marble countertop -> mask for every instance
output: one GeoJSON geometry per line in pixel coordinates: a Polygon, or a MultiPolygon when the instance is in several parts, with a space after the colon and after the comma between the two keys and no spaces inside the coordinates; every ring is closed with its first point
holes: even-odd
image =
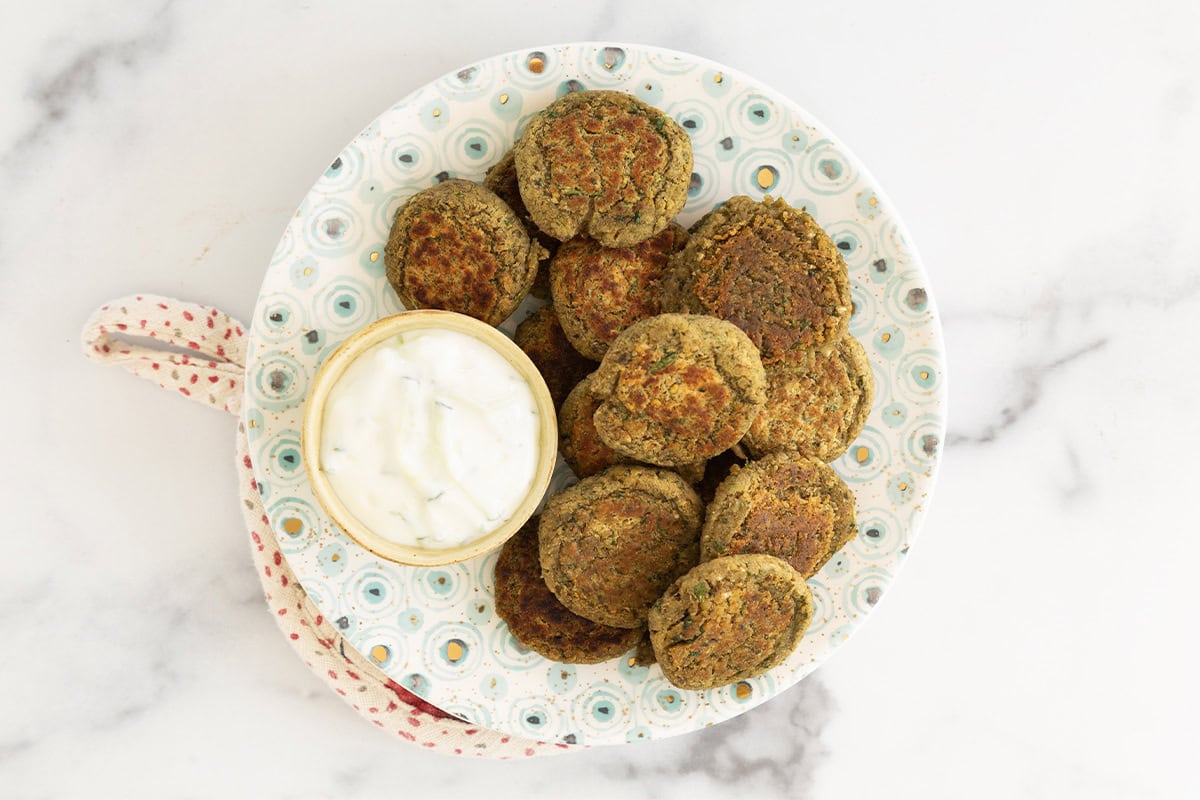
{"type": "Polygon", "coordinates": [[[70,0],[9,13],[0,73],[0,328],[5,336],[4,541],[0,585],[6,632],[0,679],[0,790],[7,797],[197,797],[324,798],[406,793],[573,796],[753,797],[1179,797],[1200,795],[1200,773],[1192,765],[1199,700],[1192,601],[1200,531],[1187,500],[1200,432],[1194,347],[1200,325],[1200,240],[1194,236],[1200,161],[1200,6],[1188,1],[960,3],[762,3],[758,14],[729,3],[533,3],[501,9],[481,4],[127,2],[120,7],[70,0]],[[274,242],[320,166],[378,112],[416,86],[482,56],[534,44],[585,39],[647,42],[706,55],[758,77],[795,99],[834,130],[877,175],[919,244],[943,315],[950,365],[951,422],[935,503],[904,571],[862,632],[810,678],[767,705],[696,736],[518,763],[463,763],[405,747],[366,726],[295,659],[268,615],[249,559],[235,492],[232,420],[81,358],[77,331],[96,303],[138,290],[204,302],[248,319],[274,242]]]}

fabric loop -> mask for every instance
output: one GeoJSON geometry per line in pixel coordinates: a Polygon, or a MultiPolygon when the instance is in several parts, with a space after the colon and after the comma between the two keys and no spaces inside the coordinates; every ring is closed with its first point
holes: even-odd
{"type": "Polygon", "coordinates": [[[128,296],[111,301],[95,311],[84,326],[81,341],[84,355],[101,363],[119,365],[135,375],[203,404],[235,414],[240,412],[246,352],[246,328],[239,321],[216,309],[159,296],[146,294],[128,296]]]}

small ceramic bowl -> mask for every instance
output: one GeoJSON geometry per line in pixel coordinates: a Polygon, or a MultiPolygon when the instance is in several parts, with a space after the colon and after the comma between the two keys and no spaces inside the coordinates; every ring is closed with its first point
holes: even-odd
{"type": "Polygon", "coordinates": [[[499,330],[483,322],[461,314],[437,310],[412,310],[381,319],[352,335],[326,360],[314,379],[304,412],[301,435],[302,457],[314,494],[330,518],[355,541],[380,557],[405,565],[430,566],[457,563],[488,552],[502,545],[533,515],[549,484],[557,456],[557,424],[553,401],[544,380],[527,355],[499,330]],[[320,463],[321,439],[325,406],[331,390],[353,361],[376,344],[405,331],[440,329],[466,334],[487,345],[506,360],[527,382],[533,394],[540,421],[538,433],[538,460],[528,493],[511,517],[489,533],[459,546],[441,549],[423,548],[396,543],[374,532],[351,513],[335,492],[320,463]]]}

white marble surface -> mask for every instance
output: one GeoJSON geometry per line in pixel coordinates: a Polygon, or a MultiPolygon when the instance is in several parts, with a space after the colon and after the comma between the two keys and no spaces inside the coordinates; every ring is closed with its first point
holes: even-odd
{"type": "Polygon", "coordinates": [[[922,797],[1179,797],[1198,796],[1195,587],[1200,531],[1193,508],[1200,283],[1195,190],[1200,177],[1200,6],[1189,0],[1100,1],[761,3],[754,14],[731,3],[470,4],[464,3],[91,3],[72,1],[6,7],[0,77],[0,329],[4,333],[3,538],[0,589],[6,629],[0,668],[0,795],[7,797],[348,797],[386,794],[707,797],[922,797]],[[235,502],[232,421],[79,356],[77,331],[94,304],[142,290],[210,303],[247,319],[275,239],[315,175],[367,120],[415,86],[481,56],[535,44],[582,39],[641,41],[699,53],[762,78],[817,114],[869,165],[901,211],[925,259],[943,316],[950,358],[951,429],[932,513],[901,577],[864,630],[809,680],[766,706],[704,733],[653,744],[519,763],[463,763],[408,749],[365,725],[296,661],[264,609],[235,502]]]}

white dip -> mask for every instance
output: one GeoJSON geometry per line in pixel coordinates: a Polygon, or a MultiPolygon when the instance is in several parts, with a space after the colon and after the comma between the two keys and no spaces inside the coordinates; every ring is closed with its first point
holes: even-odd
{"type": "Polygon", "coordinates": [[[321,468],[349,512],[377,534],[403,545],[448,549],[486,535],[512,516],[528,492],[536,469],[539,417],[531,388],[503,356],[468,334],[436,329],[410,331],[373,346],[354,361],[331,389],[324,413],[320,452],[321,468]]]}

